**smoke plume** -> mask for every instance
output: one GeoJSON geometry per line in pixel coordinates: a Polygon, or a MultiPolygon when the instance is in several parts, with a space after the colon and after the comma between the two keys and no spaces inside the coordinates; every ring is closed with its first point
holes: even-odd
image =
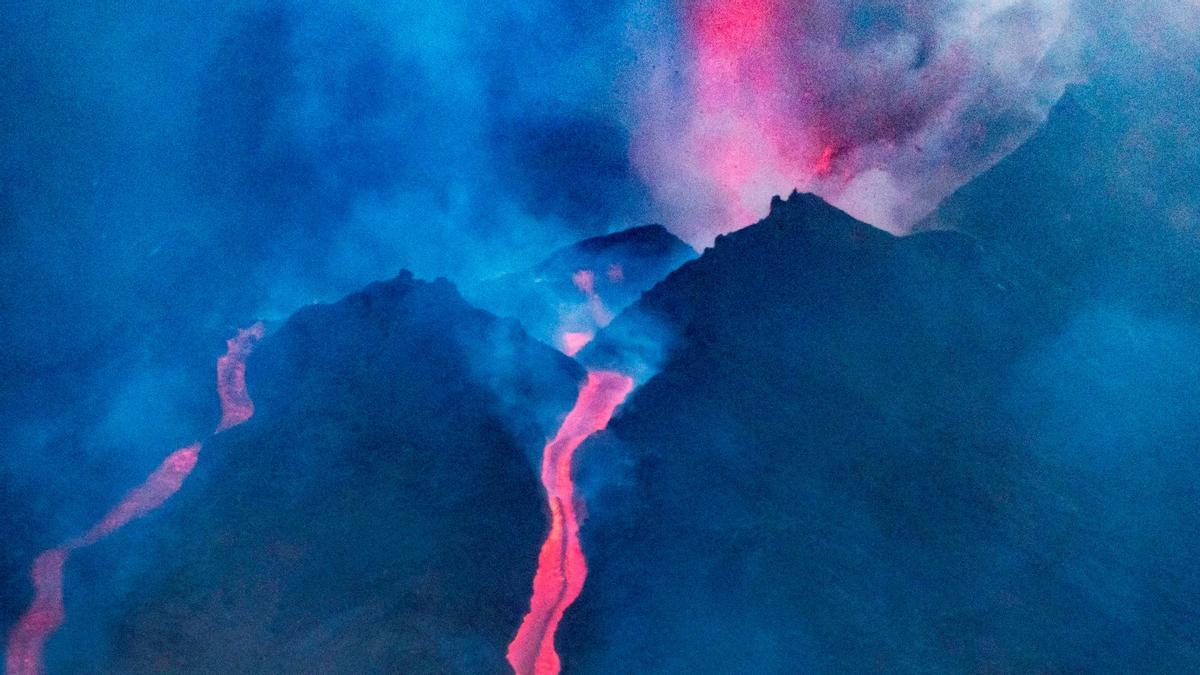
{"type": "Polygon", "coordinates": [[[893,232],[903,232],[952,191],[1011,151],[1038,126],[1068,83],[1084,81],[1096,72],[1126,69],[1134,53],[1160,49],[1167,44],[1194,50],[1194,39],[1183,39],[1196,16],[1195,3],[1073,3],[1067,0],[981,0],[920,3],[865,0],[843,3],[802,0],[683,0],[667,9],[670,29],[641,33],[649,58],[643,93],[637,98],[633,158],[676,232],[696,245],[707,245],[715,235],[740,228],[764,216],[770,197],[796,189],[815,192],[859,218],[893,232]]]}

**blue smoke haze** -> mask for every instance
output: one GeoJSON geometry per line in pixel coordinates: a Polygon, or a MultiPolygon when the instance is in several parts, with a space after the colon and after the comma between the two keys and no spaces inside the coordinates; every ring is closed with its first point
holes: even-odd
{"type": "MultiPolygon", "coordinates": [[[[27,567],[37,552],[83,530],[173,449],[208,434],[218,415],[213,369],[227,337],[259,317],[277,324],[305,305],[335,299],[405,268],[424,280],[444,276],[464,288],[536,264],[552,251],[587,237],[663,220],[706,200],[702,185],[673,191],[665,204],[653,179],[678,189],[689,168],[631,162],[630,149],[655,119],[685,119],[687,50],[679,3],[660,0],[501,0],[485,3],[242,0],[218,5],[98,0],[84,3],[9,2],[0,13],[0,508],[8,530],[0,554],[0,627],[7,627],[28,602],[27,567]],[[678,99],[653,88],[665,82],[678,99]]],[[[1148,139],[1126,133],[1114,154],[1150,149],[1094,189],[1102,216],[1109,187],[1141,185],[1122,208],[1176,224],[1177,236],[1194,238],[1200,212],[1193,179],[1200,124],[1178,82],[1196,83],[1196,2],[938,2],[911,14],[879,0],[818,7],[829,20],[809,49],[859,61],[832,88],[838,102],[853,93],[853,73],[873,72],[871,45],[937,37],[976,7],[1004,7],[995,23],[1035,33],[1046,43],[1015,44],[983,29],[960,44],[986,71],[963,76],[963,91],[945,92],[955,104],[910,121],[921,142],[886,155],[864,145],[863,162],[889,157],[892,189],[863,213],[904,214],[910,221],[1028,137],[1066,83],[1100,73],[1107,86],[1083,101],[1109,122],[1156,105],[1148,139]],[[1163,59],[1185,72],[1157,79],[1163,59]],[[1042,55],[1033,74],[1021,70],[1030,53],[1042,55]],[[1163,176],[1159,163],[1188,168],[1163,176]],[[1153,103],[1149,94],[1177,90],[1153,103]]],[[[1195,375],[1196,335],[1170,321],[1102,309],[1090,311],[1020,364],[1002,412],[1027,425],[1047,452],[1086,471],[1120,471],[1103,459],[1134,438],[1183,448],[1174,415],[1193,405],[1177,382],[1195,375]],[[1147,389],[1160,391],[1159,400],[1129,397],[1147,389]]],[[[671,331],[632,317],[614,324],[610,340],[635,344],[646,374],[656,370],[671,331]]],[[[1131,242],[1123,277],[1102,268],[1097,277],[1123,287],[1148,263],[1137,254],[1155,231],[1131,242]]],[[[890,101],[880,97],[862,105],[887,123],[890,101]]],[[[1027,244],[1045,227],[1040,216],[1020,224],[1027,244]]],[[[1055,156],[1049,176],[1076,159],[1074,151],[1055,156]]],[[[603,338],[583,357],[607,363],[603,338]]],[[[517,374],[500,369],[485,376],[505,384],[517,374]]],[[[584,491],[603,491],[604,476],[595,475],[584,491]]],[[[925,60],[901,65],[916,80],[925,60]]],[[[1164,450],[1169,464],[1188,460],[1164,450]]],[[[1062,251],[1076,239],[1058,235],[1062,251]]],[[[1097,167],[1113,158],[1096,151],[1097,167]]]]}

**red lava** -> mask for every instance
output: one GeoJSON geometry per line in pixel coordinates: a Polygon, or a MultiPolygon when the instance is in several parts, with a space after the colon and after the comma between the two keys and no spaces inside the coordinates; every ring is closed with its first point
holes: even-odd
{"type": "Polygon", "coordinates": [[[577,353],[593,339],[594,335],[591,331],[568,331],[561,334],[561,346],[564,353],[569,356],[573,356],[577,353]]]}
{"type": "Polygon", "coordinates": [[[554,437],[545,447],[543,454],[542,481],[546,491],[551,515],[550,530],[539,554],[529,611],[508,649],[507,658],[517,675],[556,675],[560,670],[560,661],[554,646],[555,631],[566,609],[578,596],[583,586],[587,569],[578,534],[582,518],[571,475],[573,453],[587,437],[606,427],[616,408],[633,388],[633,378],[615,371],[589,371],[587,380],[574,405],[554,437]]]}
{"type": "MultiPolygon", "coordinates": [[[[130,522],[156,509],[178,490],[197,462],[202,445],[195,443],[172,452],[141,484],[128,492],[121,502],[85,533],[39,555],[31,567],[31,577],[35,592],[33,601],[10,633],[7,645],[6,675],[36,675],[43,672],[42,655],[45,642],[65,621],[63,594],[63,568],[73,551],[93,544],[130,522]]],[[[264,325],[257,323],[227,341],[227,353],[217,361],[217,386],[223,414],[216,433],[240,424],[252,416],[253,406],[245,387],[245,360],[253,346],[263,335],[264,325]]]]}
{"type": "MultiPolygon", "coordinates": [[[[572,283],[587,301],[585,307],[588,318],[583,318],[576,314],[572,319],[567,321],[567,325],[590,324],[589,328],[579,327],[569,331],[561,326],[558,336],[559,349],[569,356],[574,356],[594,338],[594,328],[603,328],[613,320],[613,315],[607,308],[595,288],[595,273],[589,269],[579,269],[572,274],[572,283]]],[[[611,264],[608,270],[607,275],[611,283],[621,283],[624,279],[624,269],[618,264],[611,264]]]]}
{"type": "Polygon", "coordinates": [[[248,394],[245,381],[245,360],[254,346],[264,335],[264,325],[260,322],[239,331],[235,337],[227,340],[227,352],[217,360],[217,388],[222,410],[222,418],[217,428],[217,432],[236,426],[246,421],[253,415],[254,409],[253,403],[248,394]]]}

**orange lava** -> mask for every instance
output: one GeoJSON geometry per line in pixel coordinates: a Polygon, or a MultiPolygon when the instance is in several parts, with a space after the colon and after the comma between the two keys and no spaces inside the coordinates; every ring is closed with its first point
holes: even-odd
{"type": "Polygon", "coordinates": [[[507,658],[517,675],[556,675],[560,670],[560,661],[554,646],[555,631],[566,609],[578,596],[583,586],[587,568],[578,535],[582,517],[571,474],[573,453],[587,437],[606,427],[616,408],[634,387],[632,378],[615,371],[589,371],[587,380],[574,405],[556,434],[543,451],[542,478],[551,514],[550,530],[540,552],[533,587],[530,608],[507,652],[507,658]]]}
{"type": "MultiPolygon", "coordinates": [[[[65,619],[63,584],[63,567],[73,551],[93,544],[130,522],[156,509],[179,489],[198,461],[201,444],[195,443],[172,452],[141,484],[128,492],[121,502],[85,533],[39,555],[31,567],[31,577],[35,592],[33,601],[9,634],[6,658],[6,675],[36,675],[43,672],[42,655],[46,640],[59,628],[65,619]]],[[[245,387],[245,358],[263,333],[263,324],[257,323],[227,342],[227,353],[218,359],[218,391],[222,408],[222,417],[215,434],[250,419],[254,408],[245,387]]]]}

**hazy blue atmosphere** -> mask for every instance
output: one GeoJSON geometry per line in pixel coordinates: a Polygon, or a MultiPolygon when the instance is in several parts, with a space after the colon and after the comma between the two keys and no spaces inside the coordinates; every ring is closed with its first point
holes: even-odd
{"type": "Polygon", "coordinates": [[[970,0],[630,0],[451,3],[244,0],[215,7],[103,1],[7,3],[0,16],[0,610],[8,675],[68,672],[385,672],[650,673],[929,672],[1189,672],[1200,663],[1200,246],[1200,5],[1196,1],[970,0]]]}

